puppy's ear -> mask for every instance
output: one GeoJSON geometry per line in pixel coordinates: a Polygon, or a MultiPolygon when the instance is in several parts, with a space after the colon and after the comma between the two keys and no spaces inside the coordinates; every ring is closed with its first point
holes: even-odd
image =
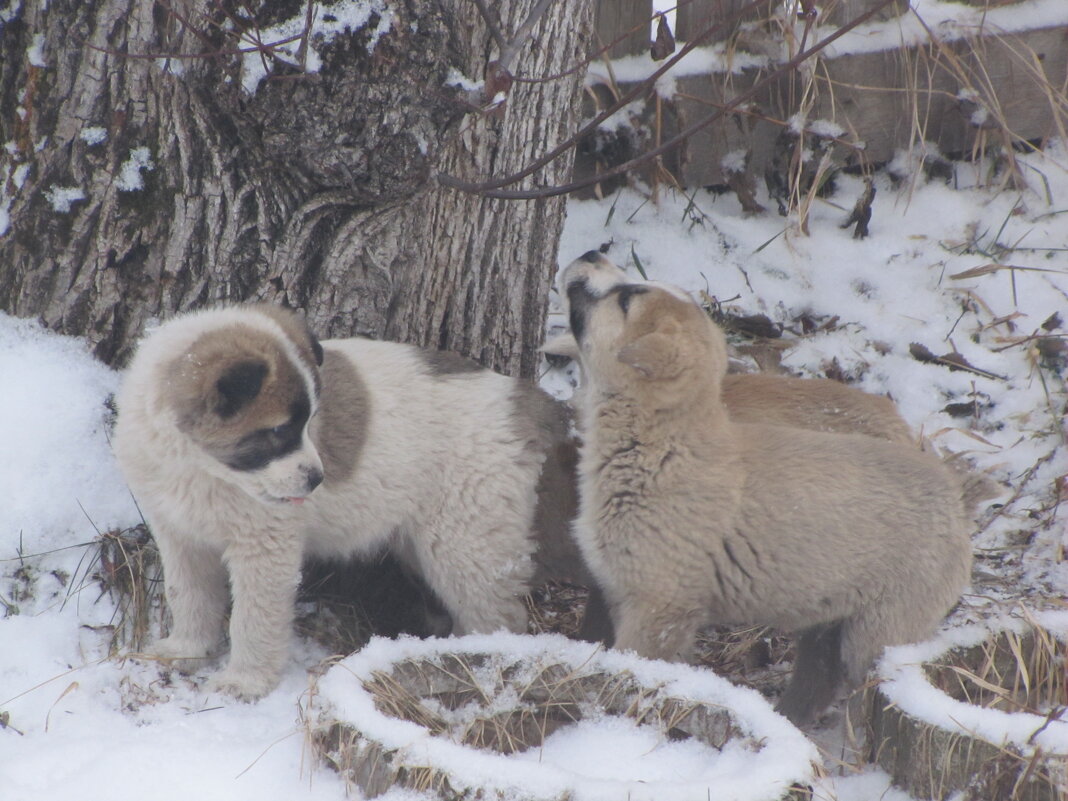
{"type": "Polygon", "coordinates": [[[661,331],[655,331],[639,338],[621,348],[617,355],[618,361],[636,370],[643,378],[651,380],[662,380],[676,377],[683,371],[682,356],[677,338],[661,331]]]}
{"type": "Polygon", "coordinates": [[[267,364],[261,361],[245,361],[230,365],[215,382],[216,397],[214,401],[214,410],[223,420],[231,417],[259,394],[268,371],[267,364]]]}

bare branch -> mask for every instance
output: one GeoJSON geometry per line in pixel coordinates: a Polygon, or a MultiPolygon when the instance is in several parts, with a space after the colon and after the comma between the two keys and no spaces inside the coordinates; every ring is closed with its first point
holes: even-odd
{"type": "MultiPolygon", "coordinates": [[[[652,89],[658,79],[711,35],[740,17],[763,6],[767,0],[752,0],[747,4],[733,12],[724,19],[708,27],[690,41],[647,78],[622,95],[615,103],[598,114],[587,124],[567,140],[520,171],[500,179],[490,179],[483,182],[473,183],[448,175],[438,174],[437,179],[441,184],[466,192],[482,193],[515,183],[532,174],[573,148],[582,137],[595,130],[606,119],[627,104],[652,89]]],[[[884,0],[875,9],[881,8],[892,0],[884,0]]]]}
{"type": "Polygon", "coordinates": [[[475,3],[492,37],[496,43],[500,52],[503,54],[508,46],[499,25],[491,16],[490,11],[484,0],[474,0],[475,3]]]}
{"type": "Polygon", "coordinates": [[[512,61],[528,40],[534,28],[553,0],[540,0],[521,25],[508,45],[502,48],[498,62],[501,70],[508,70],[512,61]]]}
{"type": "MultiPolygon", "coordinates": [[[[860,16],[786,62],[715,112],[699,120],[659,146],[636,158],[593,176],[567,184],[526,190],[506,190],[501,188],[528,176],[572,147],[579,139],[607,117],[608,113],[604,112],[577,134],[561,145],[523,170],[505,178],[476,183],[462,181],[452,176],[438,175],[438,181],[443,185],[462,191],[503,199],[532,199],[556,196],[588,187],[611,177],[625,173],[660,156],[677,146],[697,132],[749,101],[770,84],[853,29],[869,20],[894,0],[882,0],[860,16]]],[[[688,44],[654,74],[653,80],[676,63],[692,47],[688,44]]],[[[629,102],[636,93],[632,91],[618,105],[629,102]]],[[[760,2],[747,5],[740,13],[746,13],[760,2]]],[[[648,80],[639,85],[639,90],[649,84],[648,80]]],[[[710,29],[701,36],[709,35],[710,29]]]]}

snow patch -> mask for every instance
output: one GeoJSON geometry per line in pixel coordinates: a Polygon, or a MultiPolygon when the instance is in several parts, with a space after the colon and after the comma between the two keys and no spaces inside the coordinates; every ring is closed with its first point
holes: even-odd
{"type": "Polygon", "coordinates": [[[143,178],[141,174],[142,171],[152,171],[154,166],[149,149],[145,147],[139,147],[130,151],[129,158],[121,165],[116,183],[116,187],[121,191],[137,191],[144,188],[143,178]]]}
{"type": "Polygon", "coordinates": [[[16,0],[9,5],[0,9],[0,23],[6,24],[11,22],[18,18],[22,9],[22,0],[16,0]]]}
{"type": "Polygon", "coordinates": [[[83,340],[55,335],[34,322],[0,314],[0,374],[11,380],[10,389],[0,394],[0,418],[3,427],[4,459],[0,460],[0,486],[4,487],[4,501],[0,519],[0,560],[15,555],[23,535],[33,549],[45,550],[91,539],[96,531],[139,519],[120,475],[108,443],[105,400],[118,386],[118,375],[92,358],[83,340]]]}
{"type": "Polygon", "coordinates": [[[91,147],[106,141],[108,134],[105,128],[97,126],[83,128],[79,134],[79,138],[91,147]]]}
{"type": "Polygon", "coordinates": [[[470,92],[481,91],[484,86],[484,81],[480,80],[476,81],[466,76],[454,67],[450,67],[443,85],[448,86],[456,86],[465,91],[470,92]]]}
{"type": "Polygon", "coordinates": [[[31,44],[27,51],[27,57],[31,65],[38,67],[47,67],[44,56],[45,35],[40,33],[35,34],[31,44]]]}
{"type": "Polygon", "coordinates": [[[242,87],[247,94],[254,94],[262,80],[268,75],[271,57],[265,58],[258,48],[260,43],[272,45],[272,56],[295,66],[301,66],[302,45],[307,44],[303,51],[303,68],[310,73],[319,72],[322,62],[319,50],[339,35],[356,31],[366,27],[374,14],[379,18],[368,45],[369,51],[373,51],[379,40],[392,26],[394,15],[383,0],[340,0],[331,6],[313,5],[311,25],[305,36],[308,20],[304,11],[290,19],[269,28],[244,33],[241,42],[242,49],[252,48],[251,52],[245,53],[242,60],[241,77],[242,87]]]}
{"type": "Polygon", "coordinates": [[[70,187],[63,187],[54,185],[45,191],[45,197],[51,205],[54,210],[59,213],[68,213],[75,202],[85,199],[86,195],[82,189],[76,186],[70,187]]]}
{"type": "Polygon", "coordinates": [[[724,172],[731,174],[741,174],[746,171],[747,163],[747,151],[743,149],[736,149],[725,154],[721,161],[721,166],[724,172]]]}

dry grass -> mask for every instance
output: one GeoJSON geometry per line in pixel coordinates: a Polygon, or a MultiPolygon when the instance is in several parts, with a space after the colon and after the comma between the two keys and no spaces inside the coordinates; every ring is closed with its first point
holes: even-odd
{"type": "MultiPolygon", "coordinates": [[[[1016,747],[987,742],[979,737],[926,724],[895,707],[875,687],[865,699],[871,729],[872,759],[889,772],[895,783],[918,797],[942,798],[961,791],[963,801],[1062,801],[1068,793],[1068,774],[1065,756],[1047,756],[1039,749],[1031,753],[1016,747]]],[[[958,701],[1005,712],[1027,712],[1050,719],[1063,715],[1068,705],[1068,683],[1066,643],[1028,617],[1029,627],[1025,633],[1001,632],[975,647],[953,651],[924,667],[933,685],[958,701]]]]}
{"type": "MultiPolygon", "coordinates": [[[[708,183],[716,171],[706,168],[738,150],[746,152],[744,174],[723,170],[721,189],[733,189],[748,212],[764,211],[750,194],[755,179],[765,178],[771,198],[791,220],[790,230],[808,234],[810,213],[839,170],[847,167],[865,176],[899,151],[918,152],[926,168],[910,177],[914,181],[949,155],[974,163],[977,182],[999,189],[1049,191],[1045,176],[1020,161],[1017,154],[1038,149],[1051,137],[1068,138],[1068,88],[1061,71],[1063,39],[1057,32],[1005,33],[984,19],[975,29],[945,39],[943,30],[903,2],[889,6],[884,19],[895,13],[926,28],[927,42],[912,47],[832,58],[817,54],[767,90],[755,102],[733,112],[680,148],[681,163],[657,162],[642,175],[654,201],[661,186],[685,186],[688,192],[708,183]],[[830,137],[807,126],[816,119],[836,122],[845,133],[830,137]]],[[[773,68],[813,43],[817,35],[799,15],[804,9],[800,0],[769,7],[769,14],[744,20],[723,43],[726,65],[753,54],[770,56],[769,66],[681,78],[675,97],[651,96],[644,111],[632,113],[638,134],[628,147],[650,149],[668,132],[684,127],[690,116],[718,109],[773,68]]],[[[820,6],[819,25],[845,24],[857,9],[833,0],[820,6]]],[[[596,154],[580,153],[579,169],[595,172],[627,159],[606,162],[596,154]]],[[[604,93],[616,98],[625,90],[612,75],[604,93]]],[[[617,178],[599,188],[608,194],[626,181],[617,178]]],[[[1007,4],[999,0],[986,0],[987,9],[1007,4]]]]}
{"type": "Polygon", "coordinates": [[[109,594],[116,600],[116,612],[111,623],[112,636],[109,650],[113,655],[121,651],[141,651],[151,640],[159,635],[165,611],[163,596],[162,567],[158,549],[144,524],[128,529],[107,531],[100,534],[94,542],[94,559],[87,574],[100,585],[102,592],[109,594]]]}
{"type": "MultiPolygon", "coordinates": [[[[695,739],[717,750],[732,741],[754,750],[762,746],[737,729],[728,710],[717,706],[662,695],[654,688],[645,687],[628,673],[611,673],[593,666],[577,668],[562,664],[534,665],[497,655],[448,653],[432,658],[409,659],[396,663],[389,672],[377,672],[362,684],[381,713],[412,722],[432,733],[469,747],[508,755],[540,747],[555,730],[590,716],[622,716],[659,729],[667,739],[695,739]]],[[[445,772],[429,766],[406,764],[404,756],[385,747],[360,730],[358,721],[327,720],[310,726],[312,748],[365,796],[372,797],[394,786],[429,792],[442,799],[469,798],[469,791],[456,787],[445,772]]],[[[811,797],[807,789],[795,788],[788,797],[798,799],[811,797]]],[[[477,797],[496,798],[496,791],[483,787],[477,797]]]]}

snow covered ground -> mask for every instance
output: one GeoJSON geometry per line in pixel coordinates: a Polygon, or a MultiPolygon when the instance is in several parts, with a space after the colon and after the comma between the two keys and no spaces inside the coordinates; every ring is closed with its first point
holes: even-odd
{"type": "MultiPolygon", "coordinates": [[[[1056,513],[1068,467],[1063,424],[1068,296],[1068,155],[1063,144],[1022,159],[1030,191],[975,187],[986,166],[958,165],[955,188],[914,176],[898,185],[879,175],[870,238],[857,241],[840,228],[861,189],[859,180],[842,176],[835,196],[815,204],[807,238],[775,214],[746,218],[732,198],[699,192],[693,199],[662,192],[657,203],[630,191],[604,201],[572,201],[560,253],[561,264],[607,242],[608,255],[637,276],[638,259],[650,278],[675,282],[731,312],[765,315],[783,327],[782,367],[802,375],[842,374],[855,379],[863,389],[892,395],[908,421],[942,449],[966,453],[1006,487],[1004,507],[984,513],[976,536],[978,580],[956,620],[980,617],[988,605],[1023,597],[1052,606],[1068,594],[1064,523],[1056,513]],[[915,342],[937,356],[957,352],[973,369],[951,371],[945,364],[920,362],[909,349],[915,342]]],[[[306,751],[303,720],[311,668],[327,655],[308,642],[296,642],[282,686],[258,705],[237,703],[201,690],[204,676],[174,676],[150,662],[108,657],[116,606],[93,579],[97,532],[136,525],[140,519],[108,449],[106,399],[120,377],[92,361],[82,343],[40,331],[33,323],[0,316],[0,443],[0,488],[0,796],[11,801],[162,799],[342,799],[344,785],[306,751]]],[[[828,754],[830,773],[818,797],[843,801],[908,801],[877,771],[840,770],[828,754]]],[[[559,395],[569,392],[568,372],[547,372],[544,384],[559,395]]],[[[629,733],[586,726],[580,737],[629,739],[629,733]]],[[[394,791],[391,801],[413,796],[394,791]]]]}

